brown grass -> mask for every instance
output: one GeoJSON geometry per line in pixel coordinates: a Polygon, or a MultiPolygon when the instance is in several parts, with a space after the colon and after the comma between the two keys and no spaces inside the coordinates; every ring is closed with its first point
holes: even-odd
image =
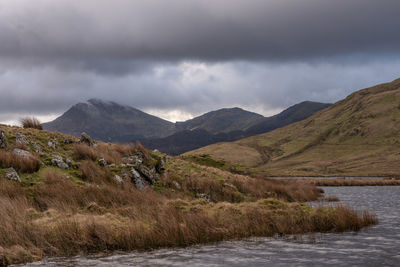
{"type": "Polygon", "coordinates": [[[400,180],[396,179],[320,179],[316,180],[312,179],[310,179],[305,181],[305,182],[318,186],[399,186],[400,184],[400,180]]]}
{"type": "Polygon", "coordinates": [[[95,149],[98,158],[104,158],[107,163],[110,164],[121,164],[122,162],[122,158],[125,154],[127,156],[132,153],[131,148],[130,146],[126,145],[116,145],[112,144],[100,143],[95,149]]]}
{"type": "Polygon", "coordinates": [[[100,183],[109,182],[111,181],[110,177],[112,176],[107,168],[101,168],[96,164],[92,161],[88,160],[85,160],[80,163],[79,169],[81,170],[82,176],[81,176],[83,180],[90,182],[100,183]]]}
{"type": "Polygon", "coordinates": [[[134,154],[136,150],[134,146],[129,144],[128,145],[116,144],[107,144],[112,146],[112,150],[116,151],[117,152],[123,157],[125,157],[134,154]]]}
{"type": "Polygon", "coordinates": [[[75,160],[96,160],[97,158],[97,154],[93,148],[85,144],[74,144],[73,147],[73,155],[75,160]]]}
{"type": "Polygon", "coordinates": [[[316,200],[323,192],[322,190],[314,186],[308,184],[295,181],[279,181],[267,179],[255,178],[249,178],[245,180],[237,178],[235,178],[232,182],[239,190],[245,194],[248,194],[260,198],[265,196],[266,192],[270,196],[287,201],[291,202],[298,201],[303,202],[316,200]]]}
{"type": "Polygon", "coordinates": [[[15,148],[21,149],[24,150],[29,150],[28,146],[26,146],[28,145],[22,142],[18,142],[15,144],[15,148]]]}
{"type": "Polygon", "coordinates": [[[255,178],[247,176],[230,173],[216,168],[203,166],[190,162],[183,161],[175,159],[168,171],[168,175],[163,180],[169,187],[174,188],[174,181],[180,183],[183,191],[187,194],[193,192],[199,194],[207,194],[213,202],[223,201],[234,202],[241,202],[247,200],[253,201],[261,198],[274,197],[282,200],[291,202],[298,201],[302,202],[307,201],[313,201],[318,199],[323,191],[315,186],[301,181],[287,180],[276,180],[261,178],[255,178]]]}
{"type": "Polygon", "coordinates": [[[36,156],[33,155],[28,157],[20,156],[8,151],[0,151],[0,168],[8,168],[13,167],[16,171],[24,173],[31,173],[35,172],[39,170],[41,165],[40,159],[36,156]]]}
{"type": "Polygon", "coordinates": [[[108,164],[122,164],[122,158],[130,156],[140,151],[144,153],[143,151],[146,151],[146,154],[143,154],[145,157],[150,158],[149,152],[144,148],[143,149],[137,148],[131,145],[127,145],[104,143],[98,143],[96,147],[90,147],[85,144],[74,144],[73,149],[74,160],[90,160],[94,161],[100,158],[104,158],[108,164]]]}
{"type": "Polygon", "coordinates": [[[0,262],[8,264],[35,260],[44,256],[67,255],[117,250],[151,249],[160,247],[181,246],[253,236],[271,236],[277,234],[300,234],[318,231],[323,232],[353,230],[376,223],[375,215],[368,213],[360,214],[343,206],[335,208],[319,208],[315,209],[295,203],[287,203],[270,198],[238,205],[227,203],[208,204],[203,201],[170,200],[165,197],[150,190],[141,192],[129,185],[121,186],[106,184],[95,186],[78,186],[60,173],[52,170],[44,172],[44,183],[38,185],[30,194],[20,185],[1,179],[0,212],[2,218],[0,222],[0,262]]]}
{"type": "Polygon", "coordinates": [[[145,160],[149,160],[151,158],[149,150],[147,150],[138,140],[136,143],[135,150],[139,152],[141,152],[144,157],[145,160]]]}
{"type": "Polygon", "coordinates": [[[20,120],[19,120],[23,128],[32,128],[40,130],[44,129],[43,128],[41,123],[37,118],[33,117],[22,117],[24,118],[20,118],[20,120]]]}

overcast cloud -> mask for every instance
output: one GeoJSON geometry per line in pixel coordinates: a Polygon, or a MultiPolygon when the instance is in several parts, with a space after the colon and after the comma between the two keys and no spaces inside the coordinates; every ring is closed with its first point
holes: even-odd
{"type": "Polygon", "coordinates": [[[303,100],[335,102],[355,90],[400,77],[400,15],[400,1],[396,0],[210,0],[86,0],[82,1],[62,0],[1,0],[0,5],[0,122],[10,122],[25,114],[37,115],[46,120],[58,115],[77,102],[95,97],[131,105],[171,120],[181,120],[214,109],[237,106],[269,115],[303,100]]]}

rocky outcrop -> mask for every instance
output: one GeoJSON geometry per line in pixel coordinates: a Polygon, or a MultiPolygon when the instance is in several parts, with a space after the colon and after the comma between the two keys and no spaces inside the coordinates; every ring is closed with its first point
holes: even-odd
{"type": "Polygon", "coordinates": [[[143,190],[146,186],[146,184],[144,180],[140,174],[133,168],[130,171],[130,175],[131,181],[135,186],[138,190],[143,190]]]}
{"type": "Polygon", "coordinates": [[[56,166],[62,169],[69,169],[69,165],[68,164],[64,162],[63,158],[59,155],[52,155],[51,163],[56,166]]]}
{"type": "Polygon", "coordinates": [[[122,159],[129,164],[137,165],[141,165],[143,163],[143,159],[138,155],[133,155],[135,156],[132,156],[122,159]]]}
{"type": "Polygon", "coordinates": [[[28,146],[29,144],[29,142],[26,136],[18,132],[16,135],[16,144],[19,145],[24,145],[28,146]]]}
{"type": "Polygon", "coordinates": [[[148,167],[144,165],[140,165],[138,168],[138,171],[146,180],[148,182],[152,185],[153,185],[159,180],[160,176],[157,172],[155,167],[151,168],[148,167]]]}
{"type": "Polygon", "coordinates": [[[199,194],[199,198],[203,199],[207,202],[211,202],[211,197],[209,195],[202,193],[203,194],[199,194]]]}
{"type": "Polygon", "coordinates": [[[40,145],[36,144],[35,142],[31,142],[32,146],[36,153],[43,153],[43,150],[40,145]]]}
{"type": "Polygon", "coordinates": [[[64,144],[71,144],[75,142],[71,139],[67,138],[65,139],[64,140],[64,144]]]}
{"type": "Polygon", "coordinates": [[[66,158],[65,162],[69,167],[73,167],[73,164],[71,159],[67,158],[66,158]]]}
{"type": "Polygon", "coordinates": [[[32,156],[31,152],[21,149],[17,148],[16,147],[13,151],[14,154],[22,157],[32,157],[33,155],[32,156]]]}
{"type": "Polygon", "coordinates": [[[8,145],[6,136],[3,130],[0,130],[0,149],[6,149],[8,145]]]}
{"type": "Polygon", "coordinates": [[[135,155],[123,158],[124,163],[119,165],[119,166],[131,168],[129,172],[125,172],[124,176],[126,179],[130,179],[137,189],[142,190],[147,186],[153,186],[159,181],[160,177],[164,172],[166,167],[166,157],[160,158],[158,159],[157,164],[153,165],[153,164],[149,165],[147,160],[145,160],[145,156],[142,152],[138,151],[135,155]]]}
{"type": "Polygon", "coordinates": [[[176,181],[172,181],[172,184],[176,189],[181,190],[182,188],[180,184],[176,181]]]}
{"type": "Polygon", "coordinates": [[[107,163],[105,159],[103,158],[99,158],[98,160],[98,164],[103,167],[107,165],[107,163]]]}
{"type": "Polygon", "coordinates": [[[166,167],[166,156],[163,156],[159,162],[158,163],[156,167],[158,171],[159,172],[161,173],[165,171],[166,167]]]}
{"type": "Polygon", "coordinates": [[[48,146],[54,149],[56,149],[58,145],[57,143],[57,139],[55,138],[51,139],[53,140],[48,141],[48,146]]]}
{"type": "Polygon", "coordinates": [[[119,184],[122,184],[123,183],[123,179],[118,175],[114,175],[113,177],[115,181],[119,184]]]}
{"type": "Polygon", "coordinates": [[[80,143],[83,143],[89,146],[92,146],[93,145],[93,141],[89,135],[85,133],[82,133],[80,139],[80,143]]]}
{"type": "Polygon", "coordinates": [[[15,169],[11,167],[12,168],[7,169],[6,175],[7,179],[19,182],[21,182],[21,180],[18,174],[15,170],[15,169]]]}

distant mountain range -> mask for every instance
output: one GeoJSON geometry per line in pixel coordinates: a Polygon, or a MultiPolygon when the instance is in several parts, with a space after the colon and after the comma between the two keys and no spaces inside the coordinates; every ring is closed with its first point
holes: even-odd
{"type": "Polygon", "coordinates": [[[188,127],[172,135],[162,138],[145,139],[141,141],[146,147],[155,148],[173,155],[176,155],[208,145],[220,142],[234,141],[243,138],[268,132],[273,130],[307,118],[320,110],[331,106],[328,104],[306,101],[289,108],[274,116],[268,117],[264,117],[258,114],[248,112],[238,108],[226,109],[210,112],[194,119],[183,123],[188,127]],[[236,113],[236,117],[231,115],[236,113]]]}
{"type": "Polygon", "coordinates": [[[91,99],[84,103],[79,103],[73,106],[61,116],[51,122],[43,124],[44,129],[77,136],[85,132],[95,139],[110,142],[131,142],[140,141],[147,147],[175,155],[204,146],[219,142],[237,140],[241,138],[267,132],[280,127],[305,119],[316,112],[329,106],[328,104],[307,101],[293,106],[274,116],[267,117],[238,108],[226,108],[210,112],[189,120],[182,122],[173,123],[151,115],[129,106],[121,105],[114,102],[103,101],[98,99],[91,99]]]}

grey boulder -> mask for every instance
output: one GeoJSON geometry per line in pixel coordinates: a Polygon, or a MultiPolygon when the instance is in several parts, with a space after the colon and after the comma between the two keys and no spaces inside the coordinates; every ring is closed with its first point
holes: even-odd
{"type": "Polygon", "coordinates": [[[33,155],[28,151],[21,149],[17,148],[16,147],[13,151],[14,154],[22,157],[32,157],[33,155]]]}
{"type": "Polygon", "coordinates": [[[80,143],[83,143],[89,146],[92,146],[93,145],[93,141],[89,135],[84,132],[81,134],[80,143]]]}
{"type": "Polygon", "coordinates": [[[114,177],[113,177],[115,181],[119,184],[122,184],[123,183],[123,179],[118,175],[114,175],[114,177]]]}
{"type": "Polygon", "coordinates": [[[18,181],[16,182],[21,182],[21,180],[18,174],[15,170],[15,169],[11,167],[12,168],[7,169],[6,176],[9,180],[18,181]]]}
{"type": "Polygon", "coordinates": [[[57,139],[55,138],[51,139],[53,140],[48,141],[48,146],[54,149],[58,148],[57,147],[57,139]]]}
{"type": "Polygon", "coordinates": [[[0,130],[0,149],[6,149],[8,145],[6,136],[3,130],[0,130]]]}
{"type": "Polygon", "coordinates": [[[143,190],[146,186],[145,182],[141,175],[133,168],[132,168],[130,172],[131,177],[131,181],[135,186],[138,190],[143,190]]]}
{"type": "Polygon", "coordinates": [[[107,163],[105,159],[103,158],[99,158],[98,160],[98,164],[103,167],[107,165],[107,163]]]}
{"type": "Polygon", "coordinates": [[[160,177],[159,175],[154,167],[152,168],[151,169],[146,166],[142,165],[140,165],[138,169],[139,173],[152,185],[153,185],[158,181],[160,177]]]}
{"type": "Polygon", "coordinates": [[[58,155],[52,155],[51,163],[56,166],[62,169],[69,169],[69,165],[68,164],[64,162],[62,157],[58,155]]]}
{"type": "Polygon", "coordinates": [[[18,132],[16,135],[16,144],[23,145],[27,145],[28,147],[29,143],[29,142],[26,136],[18,132]]]}

